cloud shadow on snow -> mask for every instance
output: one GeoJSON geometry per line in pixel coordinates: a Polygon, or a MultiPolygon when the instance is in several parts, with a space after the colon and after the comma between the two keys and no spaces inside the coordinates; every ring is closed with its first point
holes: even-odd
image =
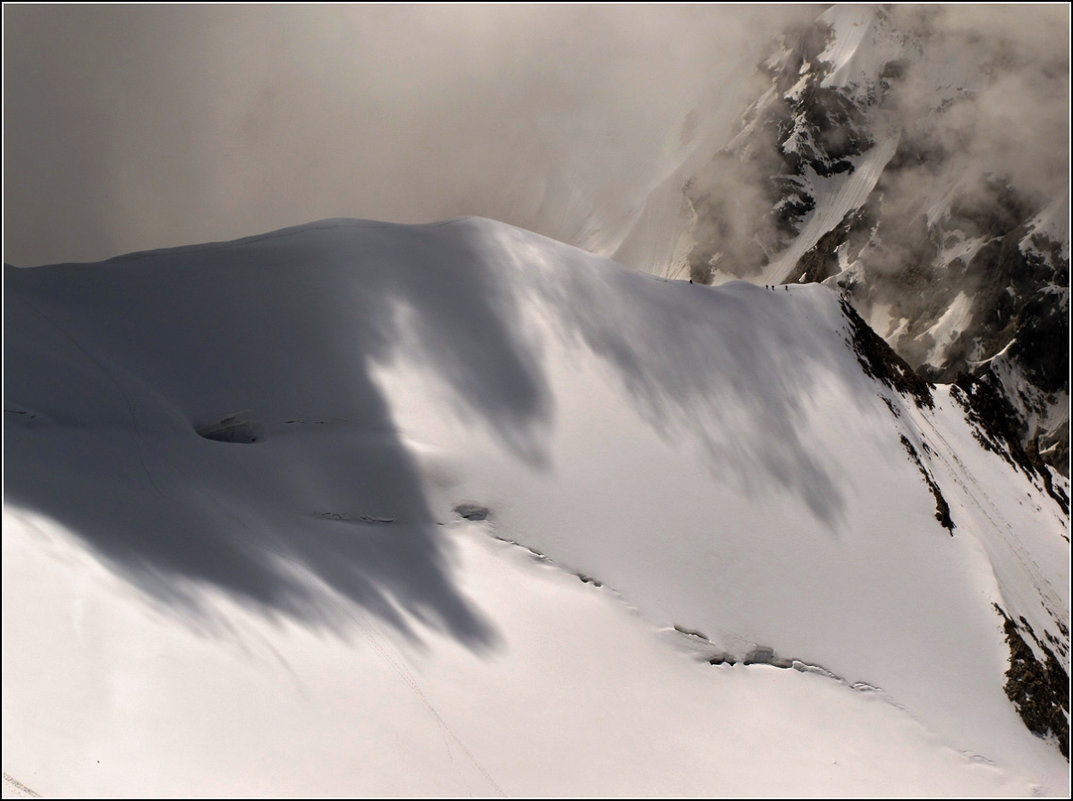
{"type": "MultiPolygon", "coordinates": [[[[857,385],[865,378],[851,360],[835,358],[826,328],[807,319],[810,307],[781,288],[774,292],[742,283],[731,291],[667,281],[657,292],[652,278],[583,256],[564,247],[556,256],[571,263],[571,269],[555,269],[548,280],[536,284],[564,338],[589,348],[609,366],[639,414],[665,438],[687,438],[702,445],[716,481],[728,482],[760,502],[772,488],[798,495],[813,515],[835,530],[843,518],[844,500],[837,477],[818,458],[805,430],[808,406],[824,380],[857,385]]],[[[533,272],[547,255],[526,245],[526,234],[505,228],[495,234],[505,257],[527,251],[525,270],[533,272]]]]}
{"type": "Polygon", "coordinates": [[[865,381],[850,359],[832,358],[824,327],[808,324],[809,304],[759,299],[753,286],[726,293],[678,283],[657,287],[647,278],[565,247],[534,245],[530,234],[474,219],[417,227],[335,220],[238,241],[130,256],[91,266],[69,265],[5,272],[7,402],[36,416],[6,425],[7,501],[55,519],[82,538],[111,568],[158,599],[198,612],[198,586],[216,587],[269,612],[340,631],[343,609],[323,585],[421,642],[414,618],[477,649],[494,644],[496,633],[452,581],[452,551],[437,523],[450,520],[450,509],[433,509],[371,369],[405,355],[447,386],[458,409],[484,427],[509,451],[538,470],[547,465],[543,443],[555,409],[535,342],[526,341],[518,292],[543,304],[565,340],[586,346],[611,368],[642,418],[666,437],[687,437],[704,447],[713,475],[760,501],[772,490],[796,494],[815,517],[837,529],[845,507],[837,475],[819,461],[802,426],[818,381],[865,381]],[[193,429],[243,411],[263,435],[253,444],[233,444],[203,439],[193,429]],[[757,311],[802,316],[802,320],[765,325],[755,317],[757,311]]]}
{"type": "Polygon", "coordinates": [[[530,353],[511,325],[511,300],[462,237],[443,235],[443,226],[406,227],[332,220],[307,237],[308,226],[232,244],[183,248],[96,264],[5,271],[7,404],[35,415],[6,422],[7,502],[54,519],[81,537],[116,573],[178,609],[198,614],[198,586],[209,585],[266,611],[338,630],[343,606],[317,585],[324,585],[421,642],[410,616],[477,649],[494,645],[495,631],[452,581],[452,553],[439,525],[450,512],[430,508],[418,474],[369,371],[412,338],[460,403],[520,458],[541,465],[540,430],[551,414],[550,394],[530,353]],[[264,437],[249,445],[202,439],[192,429],[241,410],[259,426],[264,437]]]}

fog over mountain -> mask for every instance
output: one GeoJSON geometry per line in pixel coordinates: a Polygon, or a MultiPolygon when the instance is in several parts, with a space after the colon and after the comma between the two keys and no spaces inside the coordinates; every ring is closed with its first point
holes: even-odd
{"type": "Polygon", "coordinates": [[[816,15],[813,7],[500,5],[393,6],[5,6],[5,260],[20,265],[105,258],[129,251],[246,235],[326,217],[345,216],[404,222],[428,222],[466,214],[485,215],[597,250],[612,243],[655,184],[694,142],[714,134],[718,146],[755,88],[749,80],[764,45],[787,21],[816,15]]]}
{"type": "MultiPolygon", "coordinates": [[[[814,72],[818,90],[842,93],[847,102],[841,118],[835,110],[809,121],[824,128],[818,146],[829,149],[835,160],[870,150],[878,139],[896,138],[904,153],[882,183],[884,216],[891,220],[909,217],[958,193],[978,211],[996,203],[997,184],[1007,184],[1037,210],[1069,194],[1069,15],[1065,6],[891,6],[842,7],[804,25],[788,28],[763,59],[762,69],[773,81],[767,87],[786,95],[800,92],[808,75],[814,72]],[[845,21],[828,52],[829,20],[845,21]],[[825,74],[823,57],[845,60],[825,74]]],[[[776,239],[767,191],[773,176],[786,171],[786,157],[768,140],[790,132],[762,126],[737,142],[749,157],[723,170],[708,170],[692,177],[691,196],[716,193],[735,202],[732,214],[742,221],[738,224],[720,224],[720,216],[699,214],[693,236],[713,239],[726,252],[719,269],[746,277],[765,260],[776,239]]],[[[916,257],[914,238],[903,238],[869,260],[872,269],[899,272],[916,257]]],[[[799,99],[783,96],[776,105],[799,99]]]]}

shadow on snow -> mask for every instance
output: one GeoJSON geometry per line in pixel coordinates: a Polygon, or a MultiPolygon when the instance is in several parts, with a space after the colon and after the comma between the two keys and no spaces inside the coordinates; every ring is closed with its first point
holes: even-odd
{"type": "MultiPolygon", "coordinates": [[[[5,426],[6,491],[9,502],[50,516],[77,534],[120,574],[157,598],[197,610],[197,582],[211,584],[255,605],[317,625],[334,626],[337,611],[317,585],[322,583],[420,642],[409,615],[478,649],[494,644],[495,632],[451,580],[452,556],[418,476],[370,370],[403,355],[418,359],[451,390],[457,404],[518,458],[539,469],[546,465],[543,439],[555,409],[534,344],[522,334],[520,299],[542,303],[564,339],[589,348],[611,367],[641,416],[664,435],[692,437],[705,448],[714,476],[753,494],[774,488],[798,495],[816,517],[836,528],[844,507],[838,484],[802,438],[803,408],[821,380],[865,380],[818,338],[830,333],[802,319],[763,328],[753,316],[757,304],[739,302],[752,287],[722,294],[682,284],[656,288],[650,280],[561,245],[535,246],[532,235],[477,219],[423,226],[398,226],[358,221],[327,221],[241,241],[137,254],[102,263],[4,271],[7,400],[27,413],[5,426]],[[257,442],[237,444],[204,439],[194,431],[241,410],[258,428],[257,442]]],[[[808,316],[808,304],[786,302],[785,314],[808,316]]]]}

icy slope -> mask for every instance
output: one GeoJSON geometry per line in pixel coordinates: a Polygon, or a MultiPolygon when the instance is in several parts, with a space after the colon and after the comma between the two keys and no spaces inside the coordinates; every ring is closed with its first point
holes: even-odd
{"type": "Polygon", "coordinates": [[[1058,504],[1069,484],[1014,466],[982,446],[993,432],[966,417],[966,393],[913,380],[826,287],[697,286],[640,275],[570,247],[484,219],[411,227],[339,219],[233,242],[133,255],[103,263],[5,271],[4,773],[41,794],[859,794],[1067,794],[1067,765],[1052,734],[1033,736],[1005,692],[1011,649],[999,607],[1020,626],[1024,670],[1069,670],[1068,519],[1058,504]]]}

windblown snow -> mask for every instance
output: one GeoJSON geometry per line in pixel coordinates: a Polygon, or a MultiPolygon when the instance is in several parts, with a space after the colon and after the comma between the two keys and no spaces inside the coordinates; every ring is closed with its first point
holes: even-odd
{"type": "Polygon", "coordinates": [[[1068,765],[1052,735],[1033,735],[1004,691],[1011,654],[999,609],[1039,637],[1027,646],[1042,661],[1046,644],[1069,673],[1069,518],[1040,480],[990,451],[959,390],[943,385],[916,399],[877,379],[833,289],[818,284],[768,289],[737,281],[714,288],[642,275],[571,247],[487,219],[463,218],[421,227],[336,219],[233,242],[137,254],[100,263],[5,270],[5,511],[3,547],[3,754],[6,791],[57,795],[616,795],[1069,795],[1068,765]],[[941,496],[954,528],[937,519],[941,496]]]}

